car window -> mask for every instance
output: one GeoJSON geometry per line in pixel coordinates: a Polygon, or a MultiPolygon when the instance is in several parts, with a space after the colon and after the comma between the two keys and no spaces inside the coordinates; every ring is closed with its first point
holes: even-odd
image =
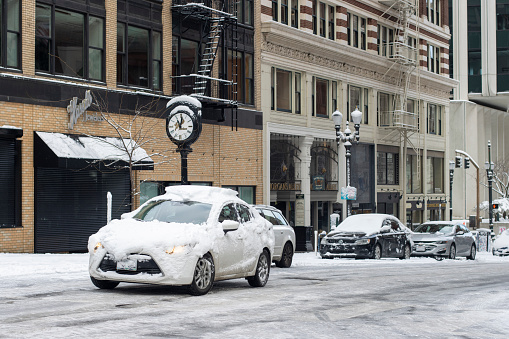
{"type": "Polygon", "coordinates": [[[273,211],[265,209],[260,209],[262,216],[274,225],[282,225],[281,221],[277,218],[273,212],[273,211]]]}
{"type": "Polygon", "coordinates": [[[400,227],[398,222],[394,220],[390,220],[391,229],[393,232],[397,232],[401,231],[400,227]]]}
{"type": "Polygon", "coordinates": [[[228,204],[223,207],[219,216],[219,222],[222,222],[226,220],[238,221],[238,216],[234,204],[228,204]]]}
{"type": "Polygon", "coordinates": [[[456,225],[455,228],[455,233],[457,233],[461,231],[461,227],[458,225],[456,225]]]}
{"type": "Polygon", "coordinates": [[[252,216],[250,210],[245,206],[241,204],[237,204],[237,207],[241,222],[245,223],[246,222],[250,221],[252,218],[252,216]]]}
{"type": "Polygon", "coordinates": [[[462,230],[466,233],[470,233],[470,231],[466,226],[462,225],[460,226],[462,230]]]}
{"type": "Polygon", "coordinates": [[[272,212],[274,215],[278,220],[281,225],[288,225],[288,224],[282,214],[277,211],[272,211],[272,212]]]}

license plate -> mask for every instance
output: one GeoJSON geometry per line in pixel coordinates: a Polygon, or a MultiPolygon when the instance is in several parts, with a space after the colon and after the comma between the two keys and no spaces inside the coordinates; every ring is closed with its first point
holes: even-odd
{"type": "Polygon", "coordinates": [[[426,251],[426,249],[425,245],[417,245],[416,247],[416,251],[421,252],[426,251]]]}
{"type": "Polygon", "coordinates": [[[132,271],[136,271],[137,269],[137,260],[125,259],[127,260],[119,261],[117,263],[117,270],[132,271]]]}

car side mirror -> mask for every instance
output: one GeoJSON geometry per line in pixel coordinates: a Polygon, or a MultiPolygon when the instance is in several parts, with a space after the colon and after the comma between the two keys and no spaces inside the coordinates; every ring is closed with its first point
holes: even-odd
{"type": "Polygon", "coordinates": [[[386,233],[390,232],[391,228],[392,227],[385,225],[387,226],[382,226],[380,230],[380,233],[386,233]]]}
{"type": "Polygon", "coordinates": [[[226,233],[230,231],[234,231],[238,230],[239,226],[239,222],[231,220],[226,220],[221,223],[224,232],[226,233]]]}

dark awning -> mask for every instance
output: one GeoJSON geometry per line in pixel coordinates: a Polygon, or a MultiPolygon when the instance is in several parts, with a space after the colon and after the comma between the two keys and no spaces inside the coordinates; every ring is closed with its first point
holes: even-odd
{"type": "Polygon", "coordinates": [[[34,132],[34,166],[73,169],[80,169],[91,167],[102,169],[117,169],[129,167],[129,154],[133,155],[131,162],[135,170],[154,170],[154,163],[145,150],[136,144],[133,140],[107,137],[84,136],[58,133],[40,132],[34,132]],[[123,146],[127,144],[127,149],[123,146]]]}
{"type": "Polygon", "coordinates": [[[23,136],[23,130],[20,128],[12,126],[2,125],[4,126],[0,126],[0,137],[7,138],[19,138],[23,136]]]}

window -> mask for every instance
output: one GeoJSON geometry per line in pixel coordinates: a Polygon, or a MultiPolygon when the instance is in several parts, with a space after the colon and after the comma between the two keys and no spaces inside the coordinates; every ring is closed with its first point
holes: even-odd
{"type": "Polygon", "coordinates": [[[252,215],[251,212],[247,206],[240,204],[236,204],[239,216],[242,223],[244,223],[248,222],[252,219],[252,215]]]}
{"type": "Polygon", "coordinates": [[[278,10],[278,0],[272,0],[272,19],[275,21],[279,21],[278,10]]]}
{"type": "Polygon", "coordinates": [[[441,3],[440,5],[440,0],[426,0],[426,8],[428,20],[432,23],[437,24],[435,25],[440,25],[440,9],[441,3]]]}
{"type": "MultiPolygon", "coordinates": [[[[197,41],[193,41],[173,36],[172,41],[172,75],[185,75],[197,73],[197,60],[199,60],[199,44],[197,41]]],[[[191,94],[194,86],[194,79],[191,77],[187,77],[183,78],[172,78],[173,93],[191,94]]]]}
{"type": "Polygon", "coordinates": [[[335,7],[333,6],[328,6],[329,10],[328,21],[328,38],[331,40],[335,40],[335,7]]]}
{"type": "Polygon", "coordinates": [[[428,134],[442,135],[441,131],[442,131],[441,107],[441,106],[436,105],[434,104],[428,104],[428,116],[427,123],[428,121],[427,130],[428,134]]]}
{"type": "Polygon", "coordinates": [[[20,25],[21,17],[21,0],[0,0],[0,52],[1,50],[0,59],[0,66],[15,68],[21,68],[20,54],[21,48],[21,23],[20,25]]]}
{"type": "Polygon", "coordinates": [[[505,1],[505,3],[497,3],[497,74],[497,92],[509,92],[509,2],[505,1]]]}
{"type": "Polygon", "coordinates": [[[228,188],[237,191],[238,193],[239,198],[243,200],[248,204],[255,204],[256,201],[255,196],[255,186],[221,186],[224,188],[228,188]]]}
{"type": "Polygon", "coordinates": [[[91,6],[86,6],[98,16],[93,15],[89,12],[80,12],[37,2],[36,9],[35,66],[36,70],[50,73],[101,81],[104,81],[104,66],[105,62],[104,41],[105,37],[104,28],[104,10],[96,10],[91,6]]]}
{"type": "Polygon", "coordinates": [[[347,117],[350,122],[351,120],[351,114],[356,108],[362,112],[362,119],[361,123],[368,124],[369,102],[368,89],[350,85],[348,85],[348,92],[347,113],[347,117]]]}
{"type": "Polygon", "coordinates": [[[162,67],[161,63],[162,59],[161,37],[162,27],[162,5],[150,2],[140,2],[132,0],[119,0],[117,4],[117,17],[118,21],[117,26],[117,83],[124,85],[142,87],[158,90],[162,89],[162,81],[161,77],[162,67]]]}
{"type": "MultiPolygon", "coordinates": [[[[467,4],[468,28],[467,26],[468,34],[468,93],[482,93],[482,69],[481,46],[481,31],[482,27],[481,12],[481,0],[469,0],[467,4]]],[[[497,39],[497,45],[503,42],[497,39]]],[[[498,23],[498,16],[497,18],[497,25],[498,23]]]]}
{"type": "Polygon", "coordinates": [[[222,208],[218,221],[222,222],[226,220],[239,221],[237,211],[235,208],[235,204],[231,203],[231,204],[226,205],[222,208]]]}
{"type": "Polygon", "coordinates": [[[318,117],[329,117],[328,100],[329,82],[330,81],[318,78],[314,78],[313,94],[314,102],[315,115],[318,117]]]}
{"type": "Polygon", "coordinates": [[[427,159],[427,174],[428,172],[427,181],[427,193],[444,193],[444,175],[443,162],[443,158],[428,156],[427,159]]]}
{"type": "Polygon", "coordinates": [[[240,23],[245,24],[251,26],[253,26],[253,0],[240,0],[238,7],[237,5],[238,11],[237,16],[239,24],[240,23]]]}
{"type": "Polygon", "coordinates": [[[317,34],[318,30],[317,29],[317,19],[318,13],[317,2],[316,0],[312,0],[312,18],[313,34],[317,34]]]}
{"type": "Polygon", "coordinates": [[[433,46],[428,44],[428,54],[427,63],[428,71],[438,74],[440,74],[440,48],[436,47],[433,46]]]}
{"type": "Polygon", "coordinates": [[[378,92],[378,126],[392,126],[393,122],[394,102],[394,95],[386,93],[378,92]]]}
{"type": "Polygon", "coordinates": [[[161,55],[161,32],[134,26],[119,22],[117,26],[117,82],[120,84],[152,88],[156,90],[160,90],[161,68],[160,69],[161,55]]]}
{"type": "Polygon", "coordinates": [[[280,0],[281,2],[281,23],[288,25],[288,0],[280,0]]]}
{"type": "Polygon", "coordinates": [[[254,104],[254,75],[253,54],[239,51],[234,51],[228,48],[227,55],[227,70],[226,79],[237,82],[237,101],[247,104],[254,104]]]}
{"type": "Polygon", "coordinates": [[[322,2],[320,2],[319,10],[320,22],[319,28],[320,26],[319,34],[321,37],[325,37],[326,35],[326,4],[322,2]]]}
{"type": "Polygon", "coordinates": [[[282,69],[272,68],[271,77],[271,109],[274,110],[288,112],[292,112],[297,114],[301,114],[301,74],[296,72],[287,71],[282,69]],[[292,93],[294,98],[292,103],[292,93]]]}
{"type": "Polygon", "coordinates": [[[385,152],[377,152],[377,185],[399,185],[399,154],[395,153],[385,152]]]}
{"type": "Polygon", "coordinates": [[[378,25],[378,36],[377,40],[378,46],[378,54],[382,56],[391,57],[393,56],[394,31],[394,29],[381,25],[378,25]]]}
{"type": "Polygon", "coordinates": [[[418,171],[418,167],[418,162],[421,159],[417,155],[407,154],[406,165],[406,193],[412,194],[415,193],[422,193],[422,179],[421,181],[422,175],[422,170],[418,171]],[[420,176],[417,175],[420,174],[420,176]]]}
{"type": "Polygon", "coordinates": [[[299,0],[291,0],[291,27],[297,28],[299,27],[298,23],[299,17],[299,0]]]}
{"type": "Polygon", "coordinates": [[[351,13],[347,13],[347,33],[348,45],[365,50],[366,50],[366,19],[357,15],[351,13]]]}

